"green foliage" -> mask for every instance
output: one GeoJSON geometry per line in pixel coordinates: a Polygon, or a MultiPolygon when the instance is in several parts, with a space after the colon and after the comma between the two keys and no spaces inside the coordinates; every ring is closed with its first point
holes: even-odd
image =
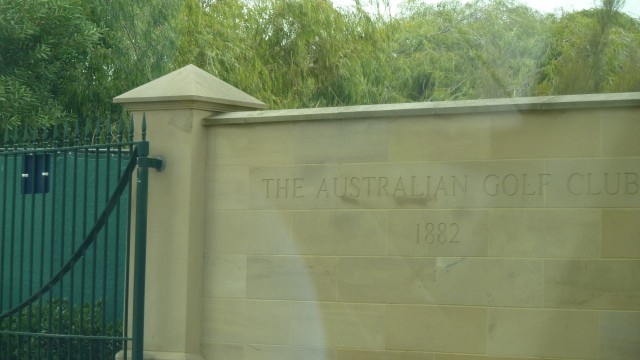
{"type": "Polygon", "coordinates": [[[400,27],[396,40],[398,59],[395,85],[409,101],[422,101],[527,96],[533,94],[535,76],[540,69],[539,59],[544,57],[549,36],[546,29],[547,17],[512,0],[495,0],[491,1],[476,1],[465,5],[455,2],[445,2],[434,6],[410,8],[404,18],[399,19],[400,27]]]}
{"type": "Polygon", "coordinates": [[[354,0],[355,7],[338,11],[329,0],[91,0],[0,0],[0,126],[14,127],[18,124],[40,127],[78,119],[94,123],[93,119],[119,115],[123,110],[110,104],[113,97],[187,64],[192,63],[265,102],[271,108],[289,108],[582,93],[640,91],[640,21],[618,11],[624,0],[602,0],[602,6],[595,9],[569,13],[541,14],[514,0],[477,0],[463,4],[456,0],[447,0],[435,5],[424,5],[420,0],[404,0],[401,14],[390,16],[386,0],[354,0]]]}
{"type": "Polygon", "coordinates": [[[180,8],[177,1],[154,1],[96,0],[91,1],[73,0],[0,0],[0,127],[14,127],[19,124],[31,127],[46,127],[68,121],[91,122],[121,113],[121,109],[113,107],[111,101],[113,97],[162,75],[172,68],[176,47],[175,22],[180,8]]]}
{"type": "Polygon", "coordinates": [[[91,52],[97,45],[100,35],[100,30],[80,14],[79,1],[67,0],[0,0],[0,110],[0,125],[13,127],[18,124],[46,126],[62,122],[70,114],[65,94],[76,85],[78,74],[86,70],[86,62],[91,52]]]}
{"type": "Polygon", "coordinates": [[[103,305],[100,301],[92,305],[87,304],[82,307],[77,305],[71,306],[67,300],[61,300],[55,299],[50,304],[46,301],[40,306],[34,305],[7,319],[3,320],[0,324],[0,357],[11,359],[64,359],[79,360],[91,358],[96,359],[113,359],[116,353],[122,349],[122,342],[83,337],[73,335],[122,337],[122,321],[106,320],[103,315],[103,305]],[[56,334],[68,334],[73,336],[65,338],[43,336],[49,333],[56,334]],[[35,336],[16,335],[11,332],[31,332],[35,336]]]}
{"type": "Polygon", "coordinates": [[[121,109],[113,107],[111,103],[114,97],[163,75],[173,69],[177,46],[176,22],[180,11],[180,1],[152,0],[139,1],[121,0],[93,0],[83,2],[82,15],[98,27],[104,29],[98,45],[92,52],[88,59],[86,72],[77,75],[78,85],[73,92],[68,94],[72,102],[72,108],[82,118],[105,119],[110,115],[121,115],[121,109]]]}
{"type": "Polygon", "coordinates": [[[539,95],[640,91],[640,24],[640,20],[632,18],[618,11],[622,4],[620,0],[605,0],[602,8],[588,10],[567,14],[553,21],[551,27],[553,34],[549,53],[544,65],[537,91],[539,95]]]}
{"type": "Polygon", "coordinates": [[[183,19],[189,19],[179,33],[189,35],[180,37],[178,66],[194,63],[229,83],[258,98],[274,108],[290,108],[328,106],[401,101],[401,99],[386,90],[387,79],[391,76],[390,69],[380,65],[390,62],[392,55],[387,49],[390,39],[384,22],[373,17],[359,7],[354,12],[343,13],[336,10],[329,0],[308,0],[258,1],[248,2],[237,0],[215,1],[202,6],[195,0],[191,0],[183,7],[183,19]]]}
{"type": "Polygon", "coordinates": [[[636,61],[639,49],[637,21],[617,11],[621,0],[605,0],[614,8],[589,10],[600,17],[586,24],[579,13],[559,14],[541,14],[514,0],[478,0],[464,4],[453,0],[426,6],[418,1],[406,1],[399,16],[392,17],[385,13],[385,4],[374,1],[374,6],[382,10],[371,15],[359,4],[349,11],[337,11],[328,1],[302,0],[271,1],[267,0],[233,0],[202,2],[191,0],[183,7],[180,34],[189,34],[180,38],[177,66],[193,63],[264,101],[272,108],[288,108],[526,96],[592,92],[638,91],[635,76],[626,76],[630,70],[638,74],[636,61]],[[612,26],[613,18],[625,26],[612,26]]]}

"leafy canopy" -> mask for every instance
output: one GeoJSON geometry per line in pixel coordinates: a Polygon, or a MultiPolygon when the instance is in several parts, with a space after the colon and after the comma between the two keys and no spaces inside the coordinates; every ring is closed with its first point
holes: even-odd
{"type": "Polygon", "coordinates": [[[69,115],[71,100],[64,95],[73,90],[86,66],[90,54],[97,45],[102,34],[100,29],[82,15],[78,1],[59,0],[45,1],[16,1],[0,0],[0,75],[0,122],[6,126],[14,126],[18,124],[45,125],[60,123],[69,115]]]}
{"type": "Polygon", "coordinates": [[[624,0],[603,0],[599,8],[569,13],[542,14],[513,0],[476,0],[465,4],[452,0],[426,6],[417,0],[405,0],[398,15],[391,16],[385,1],[372,0],[377,13],[358,0],[351,9],[336,9],[330,0],[154,0],[140,1],[118,0],[0,0],[0,126],[12,128],[22,124],[41,127],[77,120],[91,122],[95,119],[119,115],[123,110],[110,104],[113,97],[187,64],[192,63],[265,102],[271,108],[290,108],[585,93],[640,91],[640,20],[619,12],[624,0]]]}
{"type": "Polygon", "coordinates": [[[112,106],[111,99],[119,94],[162,75],[171,69],[174,59],[177,40],[173,28],[180,9],[179,3],[174,1],[80,0],[0,0],[0,127],[11,128],[21,125],[44,127],[71,121],[91,122],[122,111],[112,106]]]}

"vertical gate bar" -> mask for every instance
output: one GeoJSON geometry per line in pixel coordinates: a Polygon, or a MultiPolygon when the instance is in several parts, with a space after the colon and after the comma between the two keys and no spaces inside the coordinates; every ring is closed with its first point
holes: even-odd
{"type": "MultiPolygon", "coordinates": [[[[54,272],[55,250],[55,225],[57,183],[57,158],[58,152],[55,150],[58,146],[57,139],[58,135],[57,130],[57,126],[54,126],[53,135],[51,143],[51,166],[48,177],[51,191],[51,224],[49,238],[50,244],[49,277],[53,276],[54,272]]],[[[49,299],[47,333],[53,333],[53,312],[54,303],[53,299],[54,293],[54,289],[49,290],[49,299]]],[[[48,359],[53,359],[52,347],[53,347],[51,338],[48,338],[47,345],[48,343],[48,359]]],[[[60,237],[60,243],[62,243],[64,238],[60,237]]]]}
{"type": "MultiPolygon", "coordinates": [[[[67,186],[68,156],[66,152],[62,152],[62,167],[61,174],[62,178],[61,213],[60,236],[60,267],[62,267],[64,263],[65,246],[65,229],[67,209],[66,206],[67,186]]],[[[63,332],[63,308],[65,305],[63,294],[64,294],[64,277],[60,280],[59,297],[60,304],[58,307],[58,331],[63,332]]],[[[68,126],[65,122],[63,133],[63,148],[68,147],[68,138],[69,134],[68,130],[68,126]]],[[[57,343],[60,354],[59,356],[63,355],[62,350],[62,339],[59,338],[57,343]]]]}
{"type": "MultiPolygon", "coordinates": [[[[88,182],[89,164],[88,166],[90,137],[88,120],[85,124],[84,159],[84,165],[83,196],[82,233],[82,239],[86,238],[87,232],[88,193],[88,182]]],[[[80,309],[79,328],[79,334],[86,335],[84,332],[85,296],[86,272],[86,253],[82,257],[80,280],[80,301],[79,305],[80,309]]],[[[79,357],[84,359],[84,341],[79,341],[80,344],[79,349],[79,357]]]]}
{"type": "MultiPolygon", "coordinates": [[[[109,216],[106,220],[104,231],[103,262],[102,271],[103,276],[102,281],[103,285],[102,292],[102,301],[103,305],[101,309],[102,310],[101,319],[102,319],[101,326],[102,331],[106,331],[106,310],[108,306],[107,295],[107,277],[108,265],[109,225],[109,216]]],[[[107,144],[106,148],[106,166],[104,178],[106,179],[105,190],[105,205],[108,201],[110,196],[110,180],[111,176],[110,171],[110,148],[107,144]]],[[[111,119],[109,116],[106,129],[106,144],[111,143],[110,139],[111,125],[111,119]]],[[[101,341],[100,344],[101,354],[105,354],[105,341],[101,341]]]]}
{"type": "MultiPolygon", "coordinates": [[[[9,287],[8,308],[11,308],[13,304],[13,293],[14,285],[13,281],[15,277],[14,274],[14,270],[15,266],[14,262],[15,256],[15,224],[16,212],[15,210],[11,212],[11,232],[10,236],[11,242],[10,258],[9,259],[10,263],[9,270],[9,279],[10,283],[9,287]]],[[[14,176],[12,196],[12,204],[11,208],[16,210],[16,199],[17,183],[22,179],[19,177],[15,178],[18,173],[17,160],[17,155],[15,152],[17,149],[17,136],[14,130],[13,143],[13,147],[14,153],[12,157],[13,159],[13,166],[14,176]]]]}
{"type": "MultiPolygon", "coordinates": [[[[126,263],[125,272],[125,281],[124,288],[125,292],[124,311],[124,337],[129,339],[129,311],[131,310],[129,306],[129,301],[131,293],[130,288],[131,262],[131,241],[132,223],[131,219],[132,215],[131,207],[133,186],[131,185],[128,192],[129,198],[129,205],[127,208],[127,220],[126,254],[125,265],[126,263]]],[[[129,120],[129,140],[130,144],[128,148],[130,157],[134,156],[133,150],[134,150],[133,142],[134,136],[134,122],[132,114],[129,120]]],[[[128,343],[125,343],[124,360],[128,360],[128,343]]]]}
{"type": "MultiPolygon", "coordinates": [[[[148,174],[148,168],[145,166],[139,166],[137,180],[136,205],[135,254],[134,285],[133,353],[133,360],[143,360],[144,328],[145,276],[146,270],[146,248],[147,220],[148,174]]],[[[138,143],[138,160],[144,164],[149,152],[148,142],[146,140],[146,114],[143,114],[141,130],[141,142],[138,143]]]]}
{"type": "MultiPolygon", "coordinates": [[[[8,204],[7,193],[9,166],[8,161],[9,161],[7,149],[9,145],[8,142],[8,128],[5,128],[3,138],[3,163],[4,167],[3,182],[3,194],[2,199],[5,199],[2,203],[2,224],[0,238],[2,241],[0,252],[0,282],[5,283],[5,258],[7,257],[5,243],[9,239],[6,235],[7,204],[8,204]]],[[[4,286],[0,286],[0,312],[4,307],[4,286]]],[[[9,336],[3,334],[0,338],[0,342],[6,344],[7,352],[9,347],[9,336]]],[[[0,357],[2,357],[4,352],[2,348],[0,348],[0,357]]],[[[0,325],[2,325],[1,321],[0,325]]]]}
{"type": "MultiPolygon", "coordinates": [[[[21,231],[20,251],[19,266],[19,291],[18,304],[23,300],[24,270],[24,255],[25,251],[24,247],[25,241],[25,225],[26,199],[23,194],[21,204],[22,202],[21,217],[20,221],[21,231]]],[[[25,135],[23,141],[23,149],[26,157],[26,153],[28,141],[28,134],[26,126],[25,128],[25,135]]],[[[22,337],[17,335],[18,350],[22,347],[22,337]]],[[[20,318],[20,314],[17,314],[19,320],[20,318]]],[[[26,183],[23,188],[23,192],[26,185],[26,183]]],[[[23,167],[23,175],[25,170],[23,167]]]]}
{"type": "MultiPolygon", "coordinates": [[[[99,299],[98,288],[98,250],[100,242],[100,234],[98,234],[94,241],[93,272],[92,295],[92,330],[91,335],[98,335],[96,332],[96,320],[97,312],[101,310],[96,308],[96,303],[99,299]]],[[[99,208],[98,204],[100,197],[100,175],[101,152],[103,149],[96,142],[96,159],[95,176],[96,178],[94,183],[95,187],[94,204],[94,224],[97,223],[99,208]]],[[[90,359],[93,359],[95,349],[100,342],[94,339],[91,343],[91,351],[90,359]]],[[[102,126],[98,125],[96,120],[96,134],[98,139],[101,139],[102,126]]],[[[104,174],[103,178],[108,174],[104,174]]],[[[103,179],[108,182],[108,179],[103,179]]]]}
{"type": "MultiPolygon", "coordinates": [[[[43,155],[43,162],[42,185],[43,194],[42,213],[46,215],[47,202],[47,198],[51,189],[49,186],[50,162],[50,153],[51,145],[48,131],[45,127],[42,143],[43,155]]],[[[39,327],[39,333],[49,333],[48,329],[51,319],[50,314],[52,310],[51,308],[52,300],[52,292],[48,291],[49,300],[47,305],[42,305],[40,310],[39,327]]],[[[44,218],[41,227],[42,248],[46,249],[47,245],[51,246],[53,240],[50,236],[47,240],[47,225],[46,216],[44,218]]],[[[49,257],[48,264],[41,263],[41,271],[42,277],[41,284],[44,285],[45,279],[46,264],[50,267],[53,260],[53,251],[49,251],[49,257]]],[[[47,359],[51,359],[51,339],[48,335],[46,338],[46,347],[47,359]]],[[[51,224],[55,223],[54,218],[55,214],[51,213],[51,224]]],[[[41,303],[46,300],[44,294],[41,298],[41,303]]],[[[49,270],[49,279],[53,273],[49,270]]]]}
{"type": "MultiPolygon", "coordinates": [[[[77,208],[78,166],[78,150],[80,133],[79,130],[79,124],[77,120],[75,124],[74,137],[73,162],[73,177],[72,185],[73,192],[71,205],[72,207],[71,243],[70,254],[75,250],[75,242],[77,226],[76,222],[77,216],[77,208]]],[[[69,331],[73,332],[74,307],[75,301],[74,297],[75,289],[75,264],[70,271],[69,318],[70,319],[69,326],[69,331]]],[[[73,340],[69,339],[68,341],[67,354],[67,360],[71,360],[71,358],[73,347],[73,340]]]]}
{"type": "MultiPolygon", "coordinates": [[[[46,140],[46,129],[44,129],[43,136],[42,151],[39,151],[35,159],[37,164],[39,158],[42,158],[41,165],[42,171],[38,174],[42,192],[41,201],[41,214],[40,233],[40,269],[38,287],[41,287],[44,283],[44,274],[45,246],[46,248],[45,239],[46,206],[45,176],[44,175],[46,164],[47,151],[46,153],[44,143],[46,140]]],[[[35,202],[35,190],[32,196],[35,202]]],[[[38,168],[36,165],[35,169],[38,173],[38,168]]],[[[42,304],[40,301],[40,305],[42,308],[42,304]]],[[[36,190],[37,192],[37,185],[36,190]]]]}
{"type": "MultiPolygon", "coordinates": [[[[33,175],[33,179],[30,180],[31,188],[29,192],[31,200],[30,232],[29,265],[28,278],[29,276],[29,283],[27,296],[33,293],[34,277],[35,235],[35,211],[36,205],[35,201],[36,197],[35,195],[37,182],[37,160],[38,154],[36,150],[38,146],[37,140],[38,134],[37,129],[33,129],[32,137],[33,135],[31,149],[32,159],[32,172],[29,176],[33,175]]],[[[33,315],[33,303],[28,305],[28,326],[27,331],[32,332],[34,331],[32,327],[33,315]]],[[[27,337],[27,360],[31,359],[32,348],[31,350],[32,341],[31,337],[27,337]]]]}
{"type": "MultiPolygon", "coordinates": [[[[25,198],[23,195],[21,198],[21,217],[19,225],[20,225],[20,238],[21,240],[19,246],[20,246],[18,272],[19,270],[18,297],[18,303],[22,300],[23,296],[23,285],[24,281],[23,277],[24,247],[25,227],[25,223],[24,225],[26,214],[25,215],[26,207],[25,198]]],[[[22,145],[23,145],[24,154],[23,155],[23,164],[22,173],[24,177],[25,172],[24,166],[25,162],[24,156],[26,156],[26,146],[27,142],[25,140],[22,145]]],[[[23,193],[26,186],[24,178],[21,179],[22,183],[23,193]]],[[[25,126],[25,133],[24,138],[27,138],[27,130],[25,126]]]]}
{"type": "MultiPolygon", "coordinates": [[[[36,195],[38,182],[38,159],[40,156],[38,149],[40,143],[39,138],[40,134],[35,128],[32,148],[34,152],[34,158],[33,156],[34,165],[33,170],[34,174],[34,178],[32,182],[33,191],[31,193],[32,208],[31,209],[32,214],[31,219],[31,232],[32,246],[30,250],[30,255],[33,259],[36,253],[35,249],[39,246],[36,242],[37,225],[36,210],[37,205],[36,201],[37,197],[36,195]]],[[[42,304],[42,298],[40,298],[37,305],[34,303],[29,306],[30,312],[30,316],[37,316],[37,319],[32,319],[29,323],[29,332],[39,331],[38,321],[39,323],[42,304]],[[33,314],[33,306],[36,306],[35,310],[38,314],[33,314]],[[32,320],[37,323],[33,325],[32,320]]],[[[32,351],[31,348],[34,341],[39,339],[36,337],[28,337],[29,343],[29,354],[28,359],[31,358],[33,351],[37,350],[37,348],[32,351]]],[[[30,270],[30,276],[32,280],[36,277],[35,268],[32,266],[30,270]]],[[[33,289],[35,282],[35,280],[30,282],[30,290],[27,296],[33,293],[32,287],[33,289]]],[[[40,248],[40,257],[44,259],[44,254],[40,248]]],[[[39,265],[40,271],[42,268],[42,262],[39,265]]]]}
{"type": "MultiPolygon", "coordinates": [[[[93,224],[97,223],[99,207],[98,202],[100,198],[99,194],[100,170],[100,153],[101,149],[99,145],[101,133],[101,126],[99,123],[99,119],[95,119],[95,127],[92,140],[95,146],[94,151],[94,176],[95,178],[93,182],[94,187],[92,200],[93,202],[93,224]]],[[[99,234],[97,234],[93,242],[93,256],[92,265],[91,286],[90,315],[91,323],[90,321],[89,334],[92,336],[96,335],[96,307],[97,295],[96,297],[97,273],[98,269],[97,264],[97,251],[100,238],[99,234]]],[[[93,360],[94,356],[96,342],[95,338],[88,341],[89,349],[89,359],[93,360]]]]}
{"type": "MultiPolygon", "coordinates": [[[[93,250],[92,273],[91,278],[91,287],[90,316],[91,322],[89,335],[95,335],[95,321],[96,313],[95,309],[96,301],[97,263],[97,253],[99,236],[96,236],[95,240],[92,246],[93,250]]],[[[95,152],[94,175],[95,173],[94,184],[94,192],[92,200],[94,205],[93,208],[93,224],[97,223],[98,213],[99,189],[100,171],[99,173],[100,155],[100,147],[96,142],[95,152]]],[[[89,343],[89,359],[93,359],[94,348],[95,340],[90,340],[89,343]]],[[[95,131],[98,136],[100,135],[100,125],[96,119],[95,124],[96,128],[95,131]]]]}
{"type": "MultiPolygon", "coordinates": [[[[47,170],[46,166],[48,153],[46,150],[46,144],[48,132],[45,128],[42,134],[41,153],[36,157],[36,161],[41,155],[42,161],[41,160],[40,183],[42,192],[41,211],[40,236],[40,262],[39,287],[44,285],[45,252],[46,246],[45,236],[46,218],[46,200],[47,196],[46,187],[46,180],[45,173],[47,170]]],[[[42,333],[43,312],[44,308],[43,301],[43,295],[39,298],[38,321],[38,334],[42,333]]],[[[38,353],[39,355],[41,349],[37,348],[38,353]]],[[[35,193],[31,196],[36,197],[35,193]]],[[[36,173],[38,169],[36,165],[36,173]]],[[[46,343],[50,343],[48,339],[46,343]]]]}
{"type": "MultiPolygon", "coordinates": [[[[13,304],[14,291],[15,283],[14,285],[15,255],[15,243],[16,221],[16,211],[11,211],[11,233],[10,256],[9,260],[10,264],[9,269],[9,289],[8,308],[12,308],[13,304]]],[[[17,155],[15,152],[17,149],[17,130],[15,130],[13,138],[13,168],[14,174],[18,175],[17,159],[17,155]]],[[[16,201],[17,185],[21,178],[21,177],[14,176],[12,196],[12,209],[16,209],[16,201]]],[[[8,346],[6,350],[7,359],[10,356],[11,346],[8,346]]],[[[12,336],[9,334],[8,339],[9,343],[12,344],[12,336]]],[[[10,325],[13,317],[13,316],[7,318],[10,325]]]]}
{"type": "MultiPolygon", "coordinates": [[[[117,207],[116,216],[115,235],[114,264],[114,283],[113,306],[113,315],[114,313],[113,325],[114,331],[112,336],[118,336],[117,331],[118,331],[117,322],[118,305],[119,281],[120,274],[119,269],[119,263],[120,259],[119,254],[119,249],[121,245],[120,228],[121,199],[123,197],[119,197],[117,207]]],[[[122,114],[120,116],[117,133],[117,137],[116,141],[120,144],[117,148],[117,177],[119,180],[122,176],[121,166],[122,164],[122,139],[123,123],[122,114]]],[[[118,348],[118,343],[113,342],[113,346],[118,348]]],[[[122,349],[126,352],[126,347],[122,349]]],[[[126,327],[126,324],[122,325],[126,327]]]]}
{"type": "Polygon", "coordinates": [[[17,160],[15,152],[16,148],[15,130],[14,132],[12,146],[14,153],[12,156],[13,167],[12,167],[14,176],[12,182],[13,188],[12,195],[11,208],[14,209],[11,213],[10,220],[10,236],[9,265],[8,271],[9,273],[8,279],[9,279],[8,293],[9,293],[7,301],[8,303],[7,307],[11,309],[13,302],[13,291],[14,285],[13,281],[15,277],[14,274],[15,242],[15,238],[16,194],[17,181],[21,178],[15,178],[18,173],[17,168],[17,160]]]}
{"type": "MultiPolygon", "coordinates": [[[[5,273],[5,260],[6,256],[5,249],[5,243],[7,238],[6,234],[7,200],[8,172],[9,174],[8,157],[7,147],[8,145],[8,128],[5,128],[3,138],[3,163],[4,169],[3,176],[2,189],[3,193],[2,198],[2,225],[0,229],[1,248],[0,249],[0,280],[4,285],[5,273]]],[[[4,307],[4,286],[0,286],[0,312],[4,307]]]]}

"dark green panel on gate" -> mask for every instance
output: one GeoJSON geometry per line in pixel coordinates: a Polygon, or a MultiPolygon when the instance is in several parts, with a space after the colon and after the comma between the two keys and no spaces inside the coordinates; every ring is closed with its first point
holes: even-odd
{"type": "Polygon", "coordinates": [[[83,359],[113,359],[116,353],[130,346],[133,350],[133,359],[142,359],[144,299],[144,251],[140,250],[146,242],[146,176],[146,166],[153,166],[155,160],[147,158],[148,148],[143,120],[142,141],[133,141],[133,121],[124,134],[125,122],[100,124],[83,132],[76,129],[71,135],[66,128],[62,133],[24,129],[23,135],[4,133],[0,157],[0,360],[56,359],[76,360],[83,359]],[[138,168],[136,224],[131,224],[132,181],[138,168]],[[134,232],[136,237],[136,255],[134,260],[130,254],[134,232]],[[126,324],[133,327],[131,335],[126,324]],[[136,310],[132,313],[131,301],[136,310]]]}
{"type": "MultiPolygon", "coordinates": [[[[128,161],[128,154],[81,154],[76,159],[69,153],[39,154],[39,156],[23,155],[6,159],[0,158],[0,180],[7,179],[0,191],[4,206],[0,206],[0,227],[4,223],[4,241],[2,281],[2,311],[18,304],[37,290],[62,267],[78,247],[95,221],[114,189],[128,161]],[[43,170],[48,174],[42,177],[43,170]],[[8,239],[19,239],[12,242],[8,239]]],[[[64,298],[84,299],[86,303],[116,293],[122,294],[124,279],[114,280],[115,274],[125,275],[122,270],[113,272],[113,269],[125,269],[126,242],[114,239],[127,239],[128,217],[112,215],[98,237],[96,243],[87,250],[87,256],[96,260],[94,265],[82,267],[82,263],[76,264],[78,274],[72,285],[71,281],[62,282],[63,290],[58,286],[52,291],[59,294],[64,298]],[[85,279],[97,279],[96,286],[82,286],[82,273],[85,279]]],[[[125,192],[121,201],[119,214],[124,214],[129,203],[129,193],[125,192]]],[[[121,317],[123,305],[120,301],[115,310],[109,309],[108,317],[121,317]]]]}

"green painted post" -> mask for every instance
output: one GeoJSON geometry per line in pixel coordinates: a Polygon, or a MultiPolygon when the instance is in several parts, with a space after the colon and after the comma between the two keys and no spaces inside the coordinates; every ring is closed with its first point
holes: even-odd
{"type": "Polygon", "coordinates": [[[147,218],[148,178],[147,156],[149,155],[149,145],[146,139],[146,116],[144,113],[141,128],[142,139],[137,145],[138,166],[137,175],[136,208],[134,273],[133,306],[133,333],[132,356],[133,360],[143,360],[144,330],[145,277],[146,271],[146,252],[147,218]]]}

